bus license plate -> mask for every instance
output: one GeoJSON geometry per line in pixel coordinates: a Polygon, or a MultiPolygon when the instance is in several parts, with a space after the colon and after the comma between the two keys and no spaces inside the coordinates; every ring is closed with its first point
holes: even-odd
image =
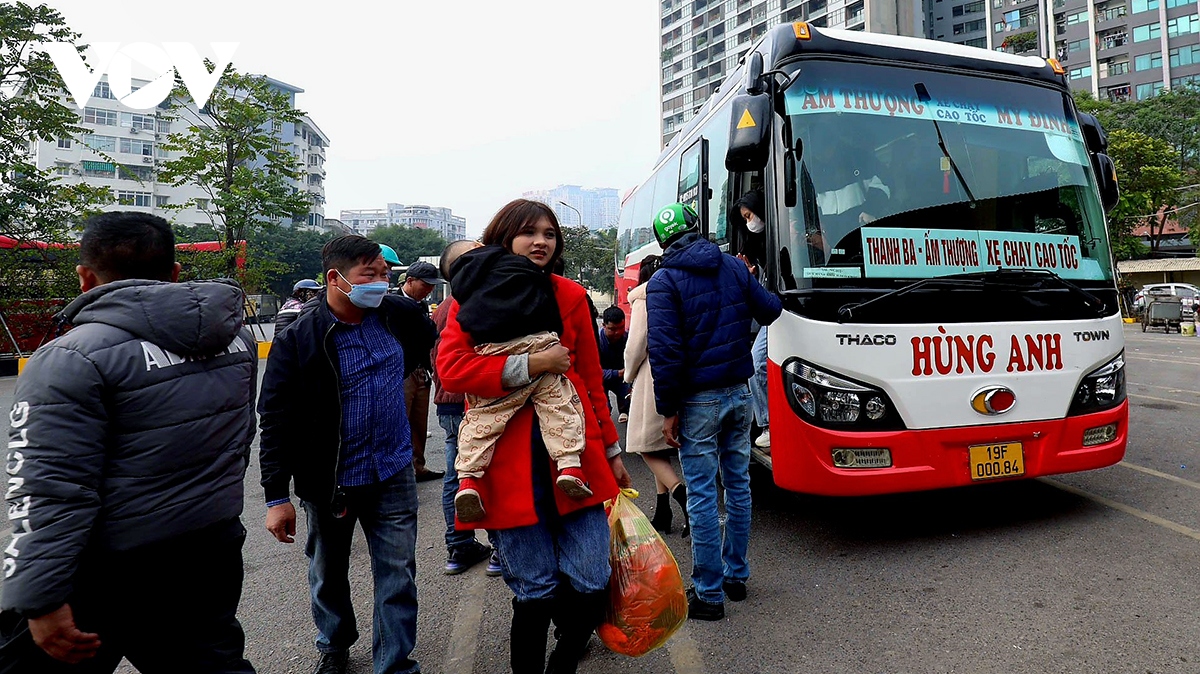
{"type": "Polygon", "coordinates": [[[1022,443],[1012,442],[969,446],[969,460],[971,475],[971,479],[976,481],[1024,475],[1025,471],[1022,443]]]}

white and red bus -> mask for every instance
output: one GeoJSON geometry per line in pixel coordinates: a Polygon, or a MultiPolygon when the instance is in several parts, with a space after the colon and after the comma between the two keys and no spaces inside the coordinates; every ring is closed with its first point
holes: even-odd
{"type": "Polygon", "coordinates": [[[662,154],[653,173],[625,200],[620,219],[617,280],[622,303],[645,256],[660,253],[649,226],[656,209],[675,201],[691,202],[701,216],[703,233],[733,255],[750,235],[731,207],[744,192],[759,189],[765,203],[766,241],[760,280],[783,299],[784,313],[767,333],[771,451],[755,456],[773,469],[775,483],[790,490],[824,495],[860,495],[931,489],[1092,469],[1117,463],[1124,455],[1128,426],[1122,326],[1104,211],[1116,203],[1117,190],[1105,134],[1094,118],[1076,111],[1061,65],[1053,61],[925,40],[825,29],[797,22],[770,30],[662,154]]]}

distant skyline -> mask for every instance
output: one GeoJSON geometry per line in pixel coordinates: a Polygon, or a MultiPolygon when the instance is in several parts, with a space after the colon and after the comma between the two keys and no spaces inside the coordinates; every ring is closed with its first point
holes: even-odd
{"type": "Polygon", "coordinates": [[[84,42],[191,42],[202,55],[212,57],[210,42],[237,42],[232,64],[240,71],[263,74],[304,89],[296,102],[329,137],[325,212],[330,215],[396,200],[443,206],[468,219],[468,236],[477,235],[504,202],[549,185],[613,185],[623,194],[647,176],[659,152],[658,118],[659,61],[658,4],[634,0],[610,0],[602,4],[538,0],[504,3],[470,0],[454,3],[381,5],[360,0],[349,0],[319,14],[283,0],[146,5],[125,0],[48,0],[84,42]]]}

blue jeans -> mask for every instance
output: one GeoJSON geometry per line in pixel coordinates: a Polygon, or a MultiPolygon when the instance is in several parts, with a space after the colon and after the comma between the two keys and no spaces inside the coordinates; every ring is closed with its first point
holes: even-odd
{"type": "Polygon", "coordinates": [[[768,386],[767,377],[767,327],[762,325],[754,341],[751,354],[754,366],[754,374],[749,381],[752,398],[755,421],[759,427],[764,429],[769,426],[768,386]]]}
{"type": "Polygon", "coordinates": [[[533,430],[533,495],[539,520],[537,524],[509,529],[489,531],[489,537],[498,551],[505,581],[519,602],[554,597],[559,583],[566,579],[579,593],[597,592],[607,587],[611,572],[609,561],[610,532],[606,515],[601,505],[591,506],[562,516],[557,512],[550,479],[549,461],[536,419],[533,430]]]}
{"type": "Polygon", "coordinates": [[[308,525],[307,555],[309,559],[309,579],[314,620],[318,630],[317,649],[323,653],[347,651],[359,636],[351,602],[348,577],[350,552],[355,523],[360,522],[365,533],[371,560],[374,589],[373,649],[375,674],[409,674],[421,671],[419,665],[409,657],[415,645],[417,625],[416,555],[417,501],[414,470],[411,464],[383,482],[366,486],[345,488],[347,512],[343,518],[334,518],[328,506],[304,502],[308,525]]]}
{"type": "Polygon", "coordinates": [[[457,414],[438,414],[439,425],[445,432],[445,449],[446,467],[443,482],[442,507],[446,524],[445,541],[448,552],[477,540],[473,530],[461,531],[455,530],[455,515],[454,498],[460,486],[455,466],[458,449],[458,432],[463,416],[461,412],[457,414]]]}
{"type": "Polygon", "coordinates": [[[722,581],[744,582],[750,577],[747,557],[751,518],[749,418],[750,396],[747,385],[705,391],[685,398],[680,414],[680,461],[688,491],[688,511],[691,528],[693,563],[692,579],[700,599],[710,603],[723,603],[722,581]],[[717,471],[721,474],[724,490],[726,521],[723,538],[718,516],[717,491],[717,471]]]}

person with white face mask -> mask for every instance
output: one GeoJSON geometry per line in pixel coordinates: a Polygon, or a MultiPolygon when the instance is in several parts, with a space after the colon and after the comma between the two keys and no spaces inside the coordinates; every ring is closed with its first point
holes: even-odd
{"type": "Polygon", "coordinates": [[[434,345],[435,328],[419,304],[401,296],[387,294],[389,268],[376,241],[353,235],[332,239],[322,251],[327,293],[313,309],[302,312],[274,341],[266,367],[259,406],[261,430],[260,466],[267,510],[266,527],[280,542],[293,543],[296,530],[296,511],[290,500],[291,483],[306,512],[309,578],[320,674],[344,674],[350,649],[359,636],[352,607],[348,579],[351,545],[356,523],[360,523],[367,539],[375,583],[374,672],[415,674],[420,668],[411,656],[416,640],[417,593],[414,581],[417,511],[412,439],[402,391],[406,379],[434,345]]]}
{"type": "MultiPolygon", "coordinates": [[[[761,191],[752,190],[743,194],[736,204],[739,214],[744,219],[748,234],[743,234],[738,257],[746,264],[751,273],[761,280],[762,276],[759,272],[765,259],[765,227],[763,201],[761,191]]],[[[769,451],[770,443],[766,366],[767,356],[767,327],[754,325],[758,328],[752,348],[752,356],[755,372],[749,382],[755,422],[762,431],[753,443],[759,448],[769,451]]]]}

